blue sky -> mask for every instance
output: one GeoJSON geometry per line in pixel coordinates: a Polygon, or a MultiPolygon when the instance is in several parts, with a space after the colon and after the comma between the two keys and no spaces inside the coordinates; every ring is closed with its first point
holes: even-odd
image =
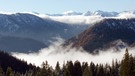
{"type": "Polygon", "coordinates": [[[34,12],[42,13],[46,14],[44,13],[52,13],[50,14],[55,13],[55,14],[58,13],[62,13],[66,11],[72,10],[73,11],[81,12],[85,12],[89,10],[90,11],[102,10],[105,11],[117,11],[117,12],[129,10],[135,10],[135,0],[0,0],[0,11],[9,12],[31,12],[35,11],[34,12]]]}

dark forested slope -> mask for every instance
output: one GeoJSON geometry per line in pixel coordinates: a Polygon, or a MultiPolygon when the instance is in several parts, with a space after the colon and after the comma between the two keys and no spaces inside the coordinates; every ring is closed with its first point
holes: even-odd
{"type": "Polygon", "coordinates": [[[135,40],[135,19],[104,19],[104,20],[100,22],[95,24],[80,34],[72,38],[65,42],[67,43],[64,44],[68,45],[67,44],[73,43],[73,47],[83,47],[85,51],[86,50],[90,52],[91,52],[97,49],[103,49],[113,47],[119,47],[119,48],[128,46],[132,46],[134,44],[135,40]]]}

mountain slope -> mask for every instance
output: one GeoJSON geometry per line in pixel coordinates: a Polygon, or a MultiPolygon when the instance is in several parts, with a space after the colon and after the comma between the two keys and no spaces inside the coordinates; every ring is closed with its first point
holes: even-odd
{"type": "Polygon", "coordinates": [[[0,49],[3,50],[4,50],[9,53],[12,52],[27,52],[34,51],[32,52],[37,51],[39,50],[39,49],[47,47],[45,44],[39,41],[28,38],[24,38],[11,36],[0,36],[0,49]]]}
{"type": "Polygon", "coordinates": [[[51,39],[51,38],[59,36],[65,39],[66,39],[70,38],[79,33],[87,27],[83,26],[72,26],[72,25],[59,22],[49,19],[44,19],[32,14],[24,13],[18,13],[9,15],[5,14],[0,14],[0,34],[5,35],[11,36],[15,36],[31,38],[44,42],[46,44],[48,44],[51,39]]]}
{"type": "Polygon", "coordinates": [[[48,18],[42,18],[36,15],[27,13],[16,13],[14,14],[0,14],[0,34],[6,37],[2,37],[0,40],[0,49],[3,50],[12,51],[16,51],[23,52],[23,51],[27,52],[31,50],[38,51],[40,49],[50,45],[50,41],[55,41],[56,36],[57,37],[60,37],[64,39],[68,39],[78,34],[88,27],[88,26],[77,25],[68,24],[60,22],[55,21],[48,18]]]}
{"type": "MultiPolygon", "coordinates": [[[[3,36],[3,34],[5,35],[18,36],[22,37],[20,36],[26,37],[33,38],[37,40],[43,41],[47,43],[47,40],[49,40],[53,37],[59,36],[65,39],[67,39],[73,36],[79,32],[82,28],[77,28],[80,26],[72,26],[68,24],[63,23],[54,21],[49,19],[44,19],[34,15],[25,13],[17,13],[15,14],[8,15],[4,14],[0,14],[0,32],[3,36]],[[65,35],[66,34],[68,35],[65,35]]],[[[81,25],[80,27],[82,27],[81,25]]]]}
{"type": "Polygon", "coordinates": [[[74,37],[70,39],[66,42],[66,45],[72,43],[73,43],[72,47],[83,47],[85,51],[92,52],[97,49],[103,49],[113,47],[117,45],[115,44],[118,44],[117,47],[122,47],[126,46],[126,44],[130,46],[135,43],[135,19],[104,19],[104,20],[98,23],[97,23],[86,30],[80,34],[75,37],[74,37]]]}

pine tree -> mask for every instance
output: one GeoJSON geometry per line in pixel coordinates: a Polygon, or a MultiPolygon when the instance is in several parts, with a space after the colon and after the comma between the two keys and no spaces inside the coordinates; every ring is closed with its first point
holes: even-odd
{"type": "Polygon", "coordinates": [[[6,76],[14,76],[13,72],[11,67],[8,67],[6,72],[6,76]]]}
{"type": "Polygon", "coordinates": [[[126,49],[123,60],[122,60],[120,68],[120,76],[130,76],[129,73],[130,69],[129,68],[129,56],[128,49],[126,49]]]}
{"type": "Polygon", "coordinates": [[[61,68],[60,70],[59,62],[57,62],[55,69],[55,74],[56,76],[60,76],[61,68]]]}
{"type": "Polygon", "coordinates": [[[88,63],[87,62],[83,62],[82,65],[82,73],[84,71],[87,66],[88,68],[88,63]]]}
{"type": "Polygon", "coordinates": [[[69,70],[65,68],[63,74],[63,76],[71,76],[70,73],[70,71],[69,70]]]}
{"type": "Polygon", "coordinates": [[[67,65],[67,70],[68,70],[71,76],[74,76],[74,66],[72,61],[67,62],[67,63],[66,67],[67,65]]]}
{"type": "Polygon", "coordinates": [[[92,76],[92,72],[88,66],[86,66],[83,72],[83,76],[92,76]]]}
{"type": "Polygon", "coordinates": [[[50,67],[49,66],[48,62],[46,60],[45,64],[43,61],[42,66],[42,67],[40,71],[40,75],[43,76],[48,76],[52,75],[52,71],[50,67]]]}
{"type": "Polygon", "coordinates": [[[115,65],[114,60],[112,60],[112,64],[111,71],[111,76],[115,76],[115,65]]]}
{"type": "Polygon", "coordinates": [[[90,64],[90,70],[92,74],[92,76],[95,76],[97,72],[97,70],[94,63],[92,61],[90,64]]]}
{"type": "Polygon", "coordinates": [[[110,71],[110,67],[106,62],[106,64],[104,68],[105,76],[111,76],[110,71]]]}
{"type": "Polygon", "coordinates": [[[134,67],[135,66],[133,57],[131,56],[133,55],[130,55],[129,60],[129,76],[135,76],[134,67]]]}
{"type": "Polygon", "coordinates": [[[104,75],[104,70],[103,65],[100,64],[98,68],[97,75],[98,76],[104,76],[105,74],[104,75]]]}
{"type": "Polygon", "coordinates": [[[82,70],[81,63],[79,61],[75,61],[74,66],[74,75],[72,76],[82,76],[82,70]]]}
{"type": "Polygon", "coordinates": [[[115,62],[113,59],[112,64],[110,71],[110,75],[113,76],[118,76],[118,72],[119,66],[117,60],[115,62]]]}
{"type": "Polygon", "coordinates": [[[133,59],[133,67],[132,65],[133,69],[133,72],[134,76],[135,76],[135,56],[133,59]]]}
{"type": "Polygon", "coordinates": [[[0,76],[3,76],[3,70],[0,65],[0,76]]]}

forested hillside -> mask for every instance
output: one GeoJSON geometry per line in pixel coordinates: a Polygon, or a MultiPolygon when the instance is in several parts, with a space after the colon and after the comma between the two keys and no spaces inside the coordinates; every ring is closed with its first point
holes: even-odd
{"type": "Polygon", "coordinates": [[[134,47],[135,39],[135,18],[131,18],[133,19],[105,19],[102,21],[98,23],[97,23],[90,27],[80,34],[75,36],[75,37],[72,38],[65,42],[67,43],[64,44],[68,45],[72,43],[73,45],[71,46],[76,47],[83,47],[83,49],[89,52],[92,52],[99,49],[106,49],[114,47],[117,49],[129,46],[130,48],[130,46],[134,47]]]}

